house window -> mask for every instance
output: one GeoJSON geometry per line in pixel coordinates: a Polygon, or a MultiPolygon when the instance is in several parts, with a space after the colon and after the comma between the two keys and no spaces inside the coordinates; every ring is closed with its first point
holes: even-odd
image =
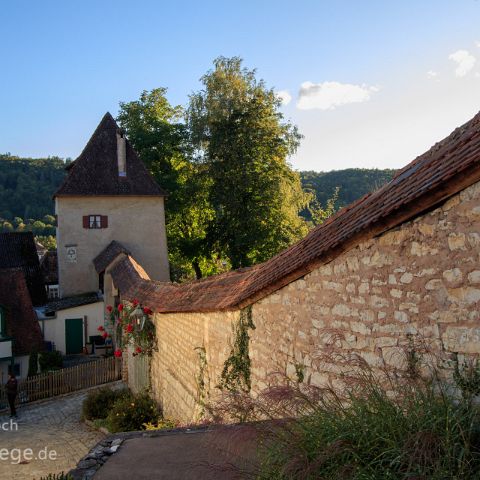
{"type": "Polygon", "coordinates": [[[101,228],[101,216],[97,215],[90,215],[89,218],[89,228],[101,228]]]}
{"type": "Polygon", "coordinates": [[[107,228],[108,226],[108,216],[102,215],[98,215],[94,214],[96,215],[89,215],[83,216],[83,227],[87,229],[96,229],[107,228]]]}
{"type": "Polygon", "coordinates": [[[55,299],[59,298],[59,286],[57,285],[49,285],[48,288],[48,298],[51,299],[55,299]]]}

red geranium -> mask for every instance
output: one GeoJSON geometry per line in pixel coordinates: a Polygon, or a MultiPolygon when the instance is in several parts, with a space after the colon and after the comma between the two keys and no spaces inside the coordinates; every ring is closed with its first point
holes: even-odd
{"type": "Polygon", "coordinates": [[[122,357],[122,350],[120,349],[116,349],[114,352],[114,356],[117,357],[122,357]]]}
{"type": "Polygon", "coordinates": [[[138,304],[140,302],[136,299],[135,298],[132,302],[132,304],[135,308],[138,304]]]}
{"type": "Polygon", "coordinates": [[[130,322],[126,327],[126,331],[129,333],[131,333],[133,330],[133,326],[130,322]]]}
{"type": "Polygon", "coordinates": [[[117,308],[120,313],[122,311],[124,307],[123,304],[119,304],[117,308]]]}
{"type": "Polygon", "coordinates": [[[136,353],[141,353],[142,352],[142,348],[140,347],[136,347],[136,353]]]}
{"type": "Polygon", "coordinates": [[[105,330],[103,326],[102,325],[98,327],[98,331],[103,332],[105,330]]]}
{"type": "Polygon", "coordinates": [[[109,313],[111,313],[113,309],[111,305],[108,305],[106,308],[109,313]]]}
{"type": "Polygon", "coordinates": [[[146,307],[144,307],[143,310],[144,314],[147,315],[151,315],[153,312],[150,308],[146,307]]]}
{"type": "Polygon", "coordinates": [[[102,335],[102,337],[105,339],[109,337],[107,336],[109,336],[107,332],[104,332],[102,335]]]}

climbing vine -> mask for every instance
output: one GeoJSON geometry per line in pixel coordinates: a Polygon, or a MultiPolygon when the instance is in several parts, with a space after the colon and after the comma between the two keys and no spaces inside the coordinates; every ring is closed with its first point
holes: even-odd
{"type": "Polygon", "coordinates": [[[200,418],[203,418],[208,397],[209,397],[209,382],[208,365],[206,351],[205,346],[197,347],[195,349],[198,359],[198,371],[196,376],[197,394],[197,403],[200,407],[200,411],[199,414],[200,418]]]}
{"type": "Polygon", "coordinates": [[[252,307],[249,306],[241,310],[238,322],[232,326],[234,340],[231,349],[229,357],[225,361],[218,387],[232,392],[237,392],[242,391],[248,393],[251,388],[251,361],[249,355],[249,344],[250,338],[249,333],[249,329],[256,329],[252,319],[252,307]]]}
{"type": "Polygon", "coordinates": [[[126,302],[115,307],[107,306],[106,325],[97,328],[105,340],[111,338],[116,347],[114,355],[120,358],[124,349],[131,345],[133,349],[133,355],[145,355],[150,356],[157,350],[155,328],[151,318],[154,312],[149,308],[140,306],[137,300],[130,302],[126,302]]]}

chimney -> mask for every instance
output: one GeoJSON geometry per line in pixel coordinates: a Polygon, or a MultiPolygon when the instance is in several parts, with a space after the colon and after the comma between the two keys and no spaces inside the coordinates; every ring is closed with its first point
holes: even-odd
{"type": "Polygon", "coordinates": [[[120,177],[126,177],[127,173],[126,172],[126,141],[125,136],[123,132],[117,132],[117,151],[118,171],[120,177]]]}

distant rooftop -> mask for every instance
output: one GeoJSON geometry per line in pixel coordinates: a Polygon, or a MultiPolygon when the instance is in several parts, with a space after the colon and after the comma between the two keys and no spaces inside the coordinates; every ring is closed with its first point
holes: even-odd
{"type": "Polygon", "coordinates": [[[42,305],[47,301],[44,278],[40,266],[37,250],[32,232],[10,232],[6,233],[0,233],[0,275],[3,275],[2,269],[18,268],[23,272],[33,305],[42,305]]]}

